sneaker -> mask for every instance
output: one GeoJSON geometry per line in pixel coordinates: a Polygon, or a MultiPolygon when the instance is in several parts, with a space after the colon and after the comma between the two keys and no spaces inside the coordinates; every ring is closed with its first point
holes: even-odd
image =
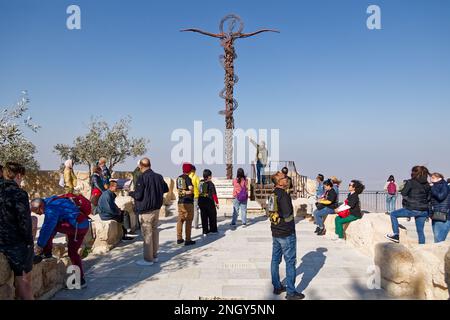
{"type": "Polygon", "coordinates": [[[190,240],[185,242],[185,246],[189,246],[197,244],[196,243],[196,241],[190,240]]]}
{"type": "Polygon", "coordinates": [[[316,227],[315,231],[313,232],[317,234],[320,230],[320,227],[316,227]]]}
{"type": "Polygon", "coordinates": [[[230,223],[230,226],[236,226],[236,223],[230,223]]]}
{"type": "Polygon", "coordinates": [[[205,238],[209,235],[207,234],[202,234],[202,237],[205,238]]]}
{"type": "Polygon", "coordinates": [[[399,235],[392,234],[389,234],[385,235],[385,238],[393,242],[398,243],[399,243],[399,235]]]}
{"type": "Polygon", "coordinates": [[[326,230],[327,229],[323,228],[319,230],[317,234],[318,236],[322,236],[326,235],[326,230]]]}
{"type": "Polygon", "coordinates": [[[126,241],[130,241],[135,239],[133,237],[125,236],[121,238],[123,239],[121,240],[126,241]]]}
{"type": "Polygon", "coordinates": [[[297,292],[292,295],[286,295],[286,299],[289,300],[301,300],[305,298],[305,295],[301,293],[297,292]]]}
{"type": "Polygon", "coordinates": [[[390,215],[390,213],[389,212],[385,212],[386,215],[390,215]]]}
{"type": "Polygon", "coordinates": [[[181,244],[184,243],[184,239],[179,239],[178,241],[177,239],[177,244],[181,244]]]}
{"type": "Polygon", "coordinates": [[[154,262],[150,262],[145,260],[138,260],[136,263],[137,265],[142,266],[150,266],[154,265],[154,262]]]}
{"type": "Polygon", "coordinates": [[[281,288],[274,288],[273,294],[276,295],[280,295],[281,293],[286,292],[286,287],[282,285],[281,288]]]}

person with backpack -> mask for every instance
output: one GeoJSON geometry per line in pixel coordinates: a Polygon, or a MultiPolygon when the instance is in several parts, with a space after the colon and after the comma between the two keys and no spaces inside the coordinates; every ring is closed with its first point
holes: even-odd
{"type": "Polygon", "coordinates": [[[194,199],[193,206],[194,204],[194,210],[193,227],[196,229],[200,228],[199,227],[199,213],[200,211],[198,202],[199,200],[199,186],[200,180],[198,176],[196,174],[196,168],[193,164],[192,169],[188,176],[190,177],[193,185],[194,199]]]}
{"type": "Polygon", "coordinates": [[[233,214],[231,224],[231,226],[235,226],[237,222],[238,215],[240,209],[242,225],[246,227],[247,221],[247,212],[248,192],[247,179],[243,169],[239,168],[237,171],[237,177],[233,181],[233,214]]]}
{"type": "Polygon", "coordinates": [[[431,176],[431,180],[432,184],[431,189],[431,214],[432,226],[434,237],[434,242],[437,243],[445,241],[450,230],[450,188],[445,180],[443,175],[439,173],[433,173],[431,176]]]}
{"type": "Polygon", "coordinates": [[[335,214],[335,210],[338,206],[338,196],[335,190],[334,190],[332,181],[329,179],[323,182],[325,192],[322,198],[317,201],[316,205],[317,209],[313,213],[314,218],[317,225],[315,232],[319,236],[324,236],[326,233],[326,229],[323,220],[327,215],[331,214],[335,214]]]}
{"type": "Polygon", "coordinates": [[[91,196],[92,210],[93,214],[97,214],[97,208],[99,200],[103,192],[106,191],[101,176],[101,169],[99,166],[95,166],[93,170],[93,174],[91,176],[91,182],[90,180],[91,188],[91,196]]]}
{"type": "Polygon", "coordinates": [[[387,193],[386,198],[386,214],[390,214],[394,211],[396,210],[396,203],[399,187],[397,184],[393,175],[390,175],[384,187],[384,189],[387,193]]]}
{"type": "Polygon", "coordinates": [[[198,203],[200,208],[201,214],[201,218],[203,233],[204,237],[210,233],[218,233],[217,222],[217,210],[215,210],[219,208],[219,204],[215,186],[212,180],[212,171],[206,168],[203,172],[203,178],[199,184],[199,196],[198,203]]]}
{"type": "Polygon", "coordinates": [[[81,288],[85,288],[87,285],[84,274],[81,257],[78,252],[89,229],[89,223],[88,218],[91,211],[90,201],[80,195],[67,194],[59,196],[53,196],[45,199],[39,198],[32,200],[31,205],[31,209],[35,214],[44,215],[44,221],[40,231],[39,237],[37,242],[36,253],[38,259],[52,258],[53,239],[58,232],[66,235],[68,248],[68,254],[72,264],[78,266],[80,270],[81,282],[81,288]]]}
{"type": "Polygon", "coordinates": [[[427,168],[423,166],[414,166],[411,171],[411,179],[407,180],[401,192],[403,199],[403,208],[392,212],[391,215],[390,214],[393,233],[384,236],[389,240],[399,244],[399,227],[398,218],[403,217],[414,217],[415,219],[416,229],[418,234],[419,244],[425,244],[424,224],[429,216],[431,196],[431,188],[428,182],[429,172],[427,168]]]}
{"type": "Polygon", "coordinates": [[[178,177],[176,181],[176,184],[178,192],[178,210],[177,233],[177,244],[183,244],[183,243],[187,246],[194,245],[196,242],[191,239],[191,235],[192,223],[194,215],[194,190],[193,192],[194,187],[191,179],[188,174],[192,171],[192,165],[188,163],[183,163],[182,168],[183,174],[178,177]],[[186,240],[183,239],[183,224],[185,227],[185,234],[186,240]]]}
{"type": "Polygon", "coordinates": [[[337,215],[335,219],[335,231],[336,237],[331,239],[340,242],[342,242],[344,238],[344,224],[350,223],[350,222],[358,220],[362,218],[361,204],[360,203],[359,195],[364,191],[365,187],[359,180],[352,180],[349,185],[349,193],[346,200],[344,205],[346,210],[342,211],[338,207],[335,211],[337,215]]]}
{"type": "Polygon", "coordinates": [[[100,196],[98,204],[98,212],[100,217],[102,221],[108,221],[113,220],[120,223],[123,231],[122,240],[133,240],[133,238],[127,236],[128,230],[131,230],[131,226],[129,214],[126,212],[121,211],[115,202],[117,187],[117,181],[113,180],[110,180],[109,188],[100,196]]]}
{"type": "Polygon", "coordinates": [[[272,241],[271,278],[274,289],[273,294],[278,295],[287,291],[286,300],[300,300],[305,298],[304,294],[297,292],[295,285],[296,277],[296,254],[297,252],[295,222],[292,201],[291,197],[286,191],[288,181],[282,172],[278,172],[272,176],[272,181],[275,185],[272,195],[269,198],[268,209],[269,219],[271,223],[272,241]],[[283,257],[286,264],[286,286],[283,286],[280,280],[279,267],[283,257]]]}
{"type": "Polygon", "coordinates": [[[0,181],[0,252],[4,254],[14,274],[14,283],[17,297],[23,300],[33,300],[31,272],[33,266],[34,244],[32,230],[32,222],[28,194],[20,186],[23,178],[26,172],[24,167],[18,163],[8,162],[2,170],[4,173],[4,180],[0,181]]]}
{"type": "Polygon", "coordinates": [[[73,167],[73,160],[69,159],[70,160],[65,161],[64,166],[63,176],[64,180],[64,187],[65,193],[74,193],[75,189],[77,186],[77,178],[74,172],[73,167]]]}

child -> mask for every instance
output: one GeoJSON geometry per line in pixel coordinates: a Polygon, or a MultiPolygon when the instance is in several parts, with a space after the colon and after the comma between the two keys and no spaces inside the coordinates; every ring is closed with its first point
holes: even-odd
{"type": "Polygon", "coordinates": [[[212,171],[206,168],[203,172],[203,178],[200,182],[199,187],[199,195],[198,204],[200,208],[201,214],[201,220],[204,238],[208,233],[218,233],[217,224],[217,213],[216,208],[219,208],[218,200],[215,186],[212,181],[212,171]]]}
{"type": "Polygon", "coordinates": [[[359,195],[364,191],[365,187],[360,181],[356,180],[352,180],[349,186],[349,192],[346,202],[349,209],[349,214],[345,217],[341,217],[339,208],[335,210],[338,215],[335,219],[335,232],[337,236],[333,239],[343,243],[344,236],[344,232],[343,225],[362,218],[361,206],[360,205],[359,195]]]}

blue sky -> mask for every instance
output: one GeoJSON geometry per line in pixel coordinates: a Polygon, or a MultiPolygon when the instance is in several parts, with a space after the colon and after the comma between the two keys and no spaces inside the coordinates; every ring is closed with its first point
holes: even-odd
{"type": "MultiPolygon", "coordinates": [[[[414,164],[427,164],[431,170],[450,175],[450,155],[448,126],[450,117],[450,2],[446,0],[410,0],[382,1],[378,0],[238,1],[199,0],[195,1],[44,0],[0,0],[0,106],[12,105],[26,88],[32,101],[30,114],[43,128],[36,134],[26,133],[38,148],[37,157],[43,169],[55,169],[60,159],[51,151],[56,143],[69,143],[78,135],[84,133],[91,116],[101,116],[110,122],[129,114],[133,119],[132,134],[150,139],[149,152],[155,170],[165,175],[175,175],[180,169],[170,163],[170,152],[175,143],[170,141],[171,132],[177,128],[193,129],[194,120],[203,120],[205,128],[224,128],[224,119],[216,113],[224,106],[217,93],[223,88],[223,70],[217,61],[222,49],[218,40],[191,33],[180,33],[181,28],[196,27],[215,32],[222,16],[234,12],[243,18],[247,32],[266,27],[279,29],[281,34],[265,34],[237,41],[236,73],[241,77],[234,90],[240,106],[235,115],[236,128],[280,128],[280,158],[295,161],[300,172],[313,177],[319,172],[328,175],[336,175],[344,179],[361,178],[372,189],[379,188],[391,172],[404,179],[414,164]],[[66,9],[71,3],[81,6],[82,30],[66,29],[66,9]],[[367,7],[371,4],[379,5],[382,13],[382,30],[367,30],[367,7]]],[[[117,169],[132,169],[136,160],[131,159],[117,169]]],[[[225,175],[222,169],[216,169],[217,175],[225,175]]]]}

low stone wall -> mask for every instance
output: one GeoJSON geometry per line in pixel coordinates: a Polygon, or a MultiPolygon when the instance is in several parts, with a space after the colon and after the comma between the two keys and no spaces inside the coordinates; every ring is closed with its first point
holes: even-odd
{"type": "MultiPolygon", "coordinates": [[[[381,213],[370,213],[364,215],[362,219],[352,222],[345,227],[345,235],[346,243],[354,247],[364,254],[373,258],[375,264],[380,268],[381,276],[381,285],[390,296],[398,298],[434,299],[449,299],[450,245],[448,241],[444,243],[420,245],[408,236],[408,231],[400,228],[400,244],[392,243],[384,238],[385,234],[391,232],[391,223],[388,215],[381,213]]],[[[325,226],[327,230],[327,236],[334,234],[335,230],[334,220],[337,215],[329,215],[325,220],[325,226]]]]}
{"type": "Polygon", "coordinates": [[[450,252],[448,243],[429,244],[413,246],[409,247],[393,243],[377,243],[375,250],[375,264],[380,268],[381,280],[381,285],[392,297],[435,300],[440,299],[444,300],[449,298],[448,277],[449,279],[448,258],[450,252]]]}
{"type": "MultiPolygon", "coordinates": [[[[34,265],[31,273],[32,283],[32,290],[35,298],[44,299],[52,295],[63,287],[66,274],[67,267],[70,263],[68,259],[61,259],[54,258],[50,259],[47,259],[36,265],[34,265]]],[[[14,276],[5,256],[0,253],[0,300],[11,300],[15,298],[14,280],[14,276]]]]}

